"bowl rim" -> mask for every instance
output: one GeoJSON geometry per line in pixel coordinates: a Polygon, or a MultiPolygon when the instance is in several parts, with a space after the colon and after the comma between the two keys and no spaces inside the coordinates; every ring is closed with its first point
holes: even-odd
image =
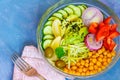
{"type": "MultiPolygon", "coordinates": [[[[109,67],[105,67],[107,68],[98,73],[93,75],[85,76],[80,76],[69,74],[66,73],[55,67],[51,64],[50,63],[45,57],[43,54],[41,55],[45,58],[44,59],[48,65],[49,66],[54,70],[63,75],[67,77],[74,78],[79,78],[83,79],[93,77],[100,75],[104,73],[113,67],[114,64],[115,66],[115,64],[118,60],[120,56],[120,54],[119,52],[119,56],[116,56],[115,60],[114,58],[114,63],[112,59],[112,61],[109,65],[109,67]]],[[[42,53],[44,53],[44,52],[41,46],[42,42],[40,39],[40,33],[39,35],[40,29],[44,21],[44,19],[46,16],[47,14],[48,16],[49,11],[50,13],[53,8],[54,10],[56,6],[59,7],[58,5],[63,3],[65,1],[73,1],[71,0],[60,0],[60,1],[56,3],[49,8],[45,11],[45,15],[44,13],[43,15],[39,22],[36,35],[37,35],[37,40],[38,50],[42,53]]],[[[109,13],[113,15],[110,16],[114,16],[114,19],[118,25],[119,29],[120,27],[120,25],[119,21],[120,21],[117,15],[106,5],[100,1],[96,0],[92,0],[95,2],[96,2],[101,5],[109,11],[111,12],[109,13]]],[[[120,33],[120,28],[119,30],[120,33]]],[[[118,51],[120,52],[120,50],[118,51]]]]}

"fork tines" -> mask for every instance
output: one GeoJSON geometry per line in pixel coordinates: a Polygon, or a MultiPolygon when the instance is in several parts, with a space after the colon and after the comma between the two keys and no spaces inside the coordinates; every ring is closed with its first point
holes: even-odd
{"type": "Polygon", "coordinates": [[[11,58],[14,64],[22,71],[28,71],[26,70],[30,69],[30,65],[20,57],[19,56],[19,55],[15,53],[16,54],[13,54],[11,58]]]}

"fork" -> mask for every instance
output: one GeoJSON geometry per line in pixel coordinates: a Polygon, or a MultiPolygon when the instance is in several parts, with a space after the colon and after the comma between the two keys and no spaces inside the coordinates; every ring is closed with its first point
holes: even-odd
{"type": "Polygon", "coordinates": [[[13,62],[19,70],[28,76],[36,76],[41,80],[46,80],[43,76],[38,73],[37,70],[30,65],[24,60],[22,59],[24,58],[19,57],[18,54],[13,54],[11,58],[13,62]]]}

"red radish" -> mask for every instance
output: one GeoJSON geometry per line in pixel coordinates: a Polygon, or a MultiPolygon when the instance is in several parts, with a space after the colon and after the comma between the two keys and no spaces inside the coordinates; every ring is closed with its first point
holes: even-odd
{"type": "Polygon", "coordinates": [[[86,37],[85,42],[86,46],[91,50],[89,51],[96,50],[97,50],[101,48],[103,43],[103,41],[96,41],[95,36],[94,34],[88,34],[86,37]]]}
{"type": "Polygon", "coordinates": [[[94,7],[90,7],[88,8],[83,12],[82,17],[83,21],[86,26],[88,26],[93,22],[99,23],[103,21],[103,15],[100,11],[100,10],[94,7]]]}

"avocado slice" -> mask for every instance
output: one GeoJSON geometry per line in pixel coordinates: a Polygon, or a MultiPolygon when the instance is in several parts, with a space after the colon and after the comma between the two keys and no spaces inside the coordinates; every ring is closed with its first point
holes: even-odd
{"type": "Polygon", "coordinates": [[[88,28],[86,27],[82,27],[79,32],[80,40],[82,42],[83,42],[85,37],[88,33],[88,28]]]}

